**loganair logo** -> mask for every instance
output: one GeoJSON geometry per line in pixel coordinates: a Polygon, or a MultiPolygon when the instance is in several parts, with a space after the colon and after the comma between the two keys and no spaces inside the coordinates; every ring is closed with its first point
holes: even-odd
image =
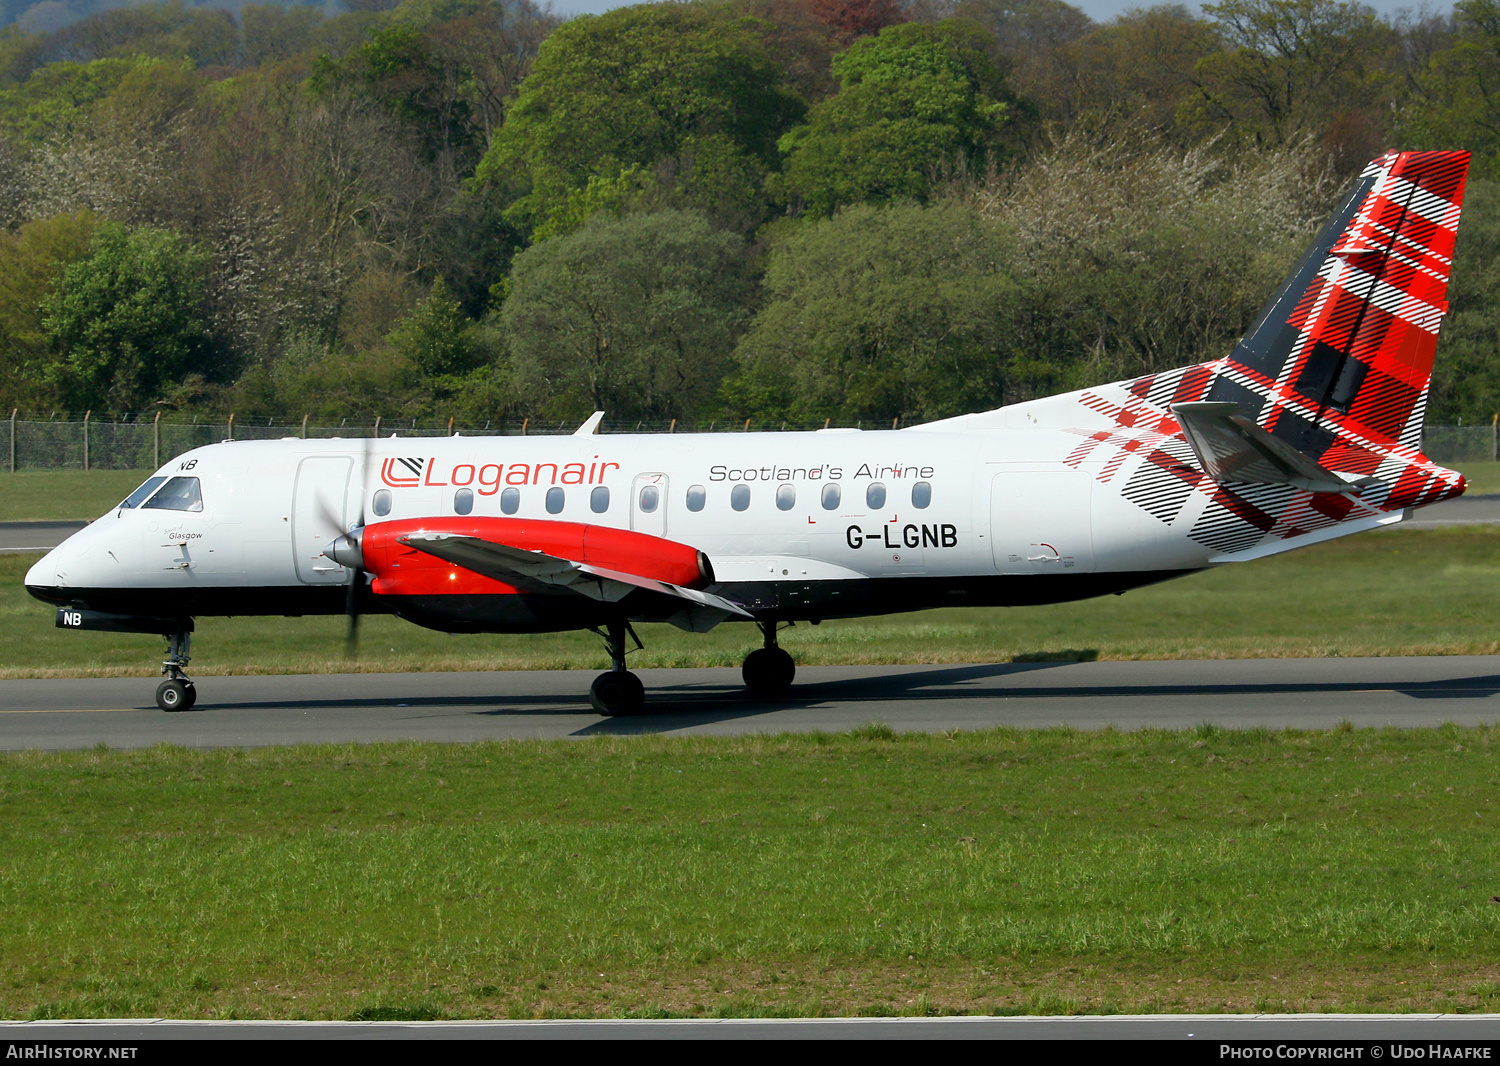
{"type": "Polygon", "coordinates": [[[435,458],[385,458],[381,465],[381,481],[389,487],[418,487],[475,486],[481,495],[492,495],[500,491],[502,486],[544,485],[602,485],[611,470],[620,471],[620,463],[603,461],[595,454],[589,462],[490,463],[461,463],[440,468],[435,458]]]}
{"type": "Polygon", "coordinates": [[[384,484],[394,487],[406,487],[420,485],[423,472],[429,461],[423,458],[385,458],[381,468],[381,477],[384,484]]]}

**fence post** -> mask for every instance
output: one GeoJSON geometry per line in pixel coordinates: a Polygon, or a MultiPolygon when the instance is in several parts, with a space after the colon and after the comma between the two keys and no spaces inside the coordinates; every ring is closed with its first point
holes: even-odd
{"type": "Polygon", "coordinates": [[[454,418],[450,417],[448,421],[447,434],[448,436],[452,436],[454,418]]]}
{"type": "Polygon", "coordinates": [[[301,437],[306,440],[307,430],[307,425],[310,413],[304,415],[301,426],[301,437]]]}
{"type": "Polygon", "coordinates": [[[90,470],[90,451],[89,422],[91,414],[91,409],[86,411],[83,427],[83,467],[86,472],[90,470]]]}
{"type": "Polygon", "coordinates": [[[669,433],[675,433],[675,427],[677,419],[675,418],[671,420],[669,428],[669,433]]]}
{"type": "Polygon", "coordinates": [[[227,439],[231,441],[233,440],[233,435],[234,413],[231,412],[228,419],[227,430],[227,439]]]}
{"type": "Polygon", "coordinates": [[[378,438],[380,434],[381,417],[377,416],[374,423],[373,437],[378,438]]]}
{"type": "Polygon", "coordinates": [[[527,428],[529,421],[529,417],[523,419],[523,424],[521,428],[521,435],[526,437],[527,433],[527,428]]]}
{"type": "Polygon", "coordinates": [[[9,462],[9,471],[14,474],[16,467],[16,443],[17,409],[13,409],[10,421],[9,462]]]}
{"type": "Polygon", "coordinates": [[[1500,443],[1500,423],[1500,412],[1497,412],[1492,419],[1492,462],[1500,458],[1500,448],[1496,448],[1500,443]]]}
{"type": "Polygon", "coordinates": [[[159,468],[160,464],[159,456],[160,450],[160,418],[161,412],[159,408],[155,413],[153,424],[153,469],[159,468]]]}

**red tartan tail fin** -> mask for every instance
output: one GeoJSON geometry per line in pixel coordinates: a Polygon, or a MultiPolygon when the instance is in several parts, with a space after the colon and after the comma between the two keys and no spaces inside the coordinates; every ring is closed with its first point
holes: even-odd
{"type": "Polygon", "coordinates": [[[1300,264],[1235,349],[1224,359],[1128,383],[1131,393],[1154,402],[1231,401],[1274,437],[1327,468],[1355,476],[1373,476],[1391,487],[1383,509],[1430,502],[1462,492],[1462,478],[1434,466],[1421,455],[1422,429],[1439,326],[1447,308],[1447,289],[1469,158],[1467,151],[1391,152],[1371,162],[1300,264]]]}

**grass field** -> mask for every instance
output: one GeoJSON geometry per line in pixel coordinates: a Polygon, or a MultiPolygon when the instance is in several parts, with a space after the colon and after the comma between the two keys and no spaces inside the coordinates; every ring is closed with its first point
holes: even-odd
{"type": "MultiPolygon", "coordinates": [[[[1492,653],[1500,651],[1500,527],[1467,527],[1439,530],[1375,532],[1085,603],[1014,609],[949,609],[897,616],[799,625],[783,634],[783,643],[803,664],[993,662],[1017,659],[1116,659],[1492,653]]],[[[375,670],[606,668],[601,642],[587,633],[510,636],[450,636],[427,631],[385,615],[365,618],[358,662],[344,658],[342,617],[200,619],[194,645],[194,675],[375,670]]],[[[157,637],[56,630],[53,609],[28,597],[21,583],[32,557],[0,556],[0,677],[79,675],[154,675],[162,644],[157,637]]],[[[632,666],[736,666],[757,640],[752,627],[728,623],[707,634],[687,634],[666,625],[640,626],[646,651],[631,656],[632,666]]]]}
{"type": "Polygon", "coordinates": [[[55,520],[60,521],[91,521],[119,502],[150,475],[150,471],[21,470],[14,473],[0,473],[0,522],[55,520]]]}
{"type": "Polygon", "coordinates": [[[0,1013],[6,1016],[349,1017],[995,1013],[1146,1011],[1494,1010],[1500,1003],[1500,843],[1495,730],[1138,733],[1006,732],[922,736],[873,727],[840,736],[735,738],[598,738],[581,742],[321,747],[199,753],[179,749],[0,756],[0,1013]]]}

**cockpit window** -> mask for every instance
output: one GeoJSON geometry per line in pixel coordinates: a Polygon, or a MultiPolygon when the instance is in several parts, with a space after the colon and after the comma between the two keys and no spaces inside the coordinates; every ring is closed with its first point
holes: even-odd
{"type": "Polygon", "coordinates": [[[141,505],[143,509],[163,509],[180,511],[201,512],[203,508],[199,479],[195,477],[173,477],[153,496],[145,503],[141,505]]]}
{"type": "Polygon", "coordinates": [[[156,476],[149,479],[134,491],[119,505],[119,509],[132,509],[137,507],[168,479],[162,476],[156,476]]]}

